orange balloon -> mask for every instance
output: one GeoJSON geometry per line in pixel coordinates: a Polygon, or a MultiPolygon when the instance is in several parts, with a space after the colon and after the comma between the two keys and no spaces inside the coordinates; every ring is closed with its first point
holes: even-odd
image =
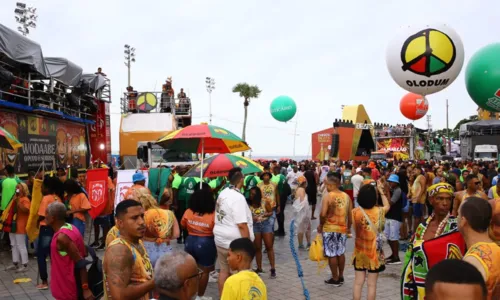
{"type": "Polygon", "coordinates": [[[420,119],[425,116],[428,110],[429,105],[427,99],[423,96],[416,94],[412,93],[408,93],[401,99],[400,104],[400,110],[403,115],[407,118],[411,120],[416,120],[420,119]]]}

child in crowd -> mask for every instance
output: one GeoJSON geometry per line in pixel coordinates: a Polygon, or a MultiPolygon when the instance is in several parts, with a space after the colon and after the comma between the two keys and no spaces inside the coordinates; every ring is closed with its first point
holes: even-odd
{"type": "Polygon", "coordinates": [[[231,242],[228,257],[228,263],[231,270],[237,273],[229,277],[225,282],[220,300],[232,300],[255,299],[267,300],[267,290],[265,285],[259,275],[251,270],[251,263],[255,256],[255,250],[253,242],[247,238],[239,238],[231,242]]]}
{"type": "Polygon", "coordinates": [[[310,209],[306,192],[307,182],[306,178],[303,176],[299,176],[297,180],[298,184],[298,187],[295,194],[295,198],[293,206],[295,213],[295,227],[298,233],[298,237],[299,249],[305,249],[303,242],[303,238],[305,233],[307,244],[307,251],[311,244],[311,221],[309,217],[310,213],[310,209]]]}

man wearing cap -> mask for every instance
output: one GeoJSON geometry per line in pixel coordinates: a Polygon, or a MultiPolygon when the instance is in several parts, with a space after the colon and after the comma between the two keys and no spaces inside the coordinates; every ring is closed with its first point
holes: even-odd
{"type": "Polygon", "coordinates": [[[391,249],[392,253],[386,260],[386,264],[401,264],[399,256],[399,247],[400,229],[402,221],[402,192],[399,186],[399,177],[395,174],[391,174],[387,180],[389,184],[390,188],[390,210],[386,214],[385,218],[386,218],[385,228],[384,232],[386,236],[391,249]]]}
{"type": "Polygon", "coordinates": [[[140,189],[141,188],[145,188],[146,180],[146,176],[141,172],[137,172],[139,173],[135,173],[132,177],[133,185],[125,192],[124,199],[132,199],[138,201],[138,199],[133,199],[135,191],[140,189]]]}
{"type": "Polygon", "coordinates": [[[357,201],[357,197],[363,181],[364,179],[362,175],[363,173],[361,166],[356,169],[356,173],[353,177],[352,175],[351,181],[353,186],[353,192],[354,204],[356,208],[358,206],[357,201]]]}

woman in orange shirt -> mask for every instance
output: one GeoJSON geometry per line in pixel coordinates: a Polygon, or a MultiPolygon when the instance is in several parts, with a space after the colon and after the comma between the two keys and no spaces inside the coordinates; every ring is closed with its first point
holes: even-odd
{"type": "Polygon", "coordinates": [[[198,288],[198,297],[203,297],[207,286],[210,272],[214,270],[217,253],[216,247],[214,239],[213,230],[215,223],[215,200],[211,188],[204,182],[201,189],[196,189],[189,201],[188,208],[185,212],[181,220],[181,226],[189,232],[185,242],[185,251],[192,255],[195,259],[199,267],[203,271],[198,288]]]}
{"type": "Polygon", "coordinates": [[[67,197],[65,202],[67,209],[67,215],[72,217],[71,224],[77,227],[83,238],[85,234],[85,213],[91,209],[90,203],[87,197],[78,182],[72,179],[70,179],[64,182],[64,187],[67,197]]]}
{"type": "Polygon", "coordinates": [[[10,232],[9,236],[12,248],[12,257],[13,265],[7,268],[6,270],[17,270],[17,272],[23,272],[27,270],[28,258],[28,254],[26,246],[26,227],[29,215],[30,201],[28,197],[29,193],[28,186],[24,183],[19,183],[16,188],[16,193],[12,201],[15,201],[17,212],[16,227],[15,232],[10,232]],[[19,262],[21,262],[22,266],[19,266],[19,262]]]}

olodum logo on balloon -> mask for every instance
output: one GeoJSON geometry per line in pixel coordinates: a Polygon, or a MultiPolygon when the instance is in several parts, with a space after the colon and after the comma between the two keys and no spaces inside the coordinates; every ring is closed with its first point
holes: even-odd
{"type": "MultiPolygon", "coordinates": [[[[427,77],[431,77],[435,75],[441,74],[447,71],[452,67],[456,57],[456,48],[452,39],[445,33],[436,29],[430,28],[420,31],[408,37],[403,44],[401,51],[402,70],[411,72],[415,74],[427,77]]],[[[406,80],[406,84],[411,87],[414,86],[428,87],[433,86],[445,86],[449,84],[450,78],[440,78],[442,79],[414,80],[406,80]]]]}

